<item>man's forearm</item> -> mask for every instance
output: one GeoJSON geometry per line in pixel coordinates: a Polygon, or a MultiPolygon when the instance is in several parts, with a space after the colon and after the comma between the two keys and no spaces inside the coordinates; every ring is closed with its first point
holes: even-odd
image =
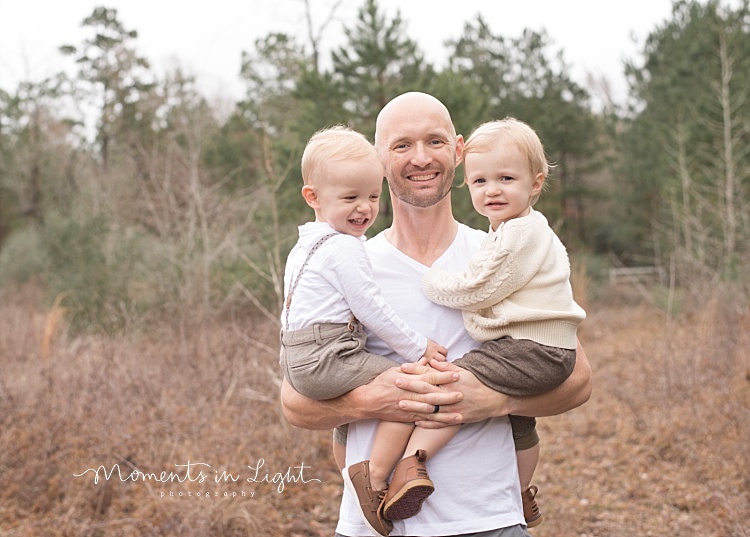
{"type": "Polygon", "coordinates": [[[282,382],[281,395],[282,408],[286,418],[291,424],[302,428],[319,430],[331,428],[357,420],[370,418],[390,421],[411,422],[423,419],[425,413],[431,412],[435,405],[446,405],[457,402],[461,397],[461,393],[445,391],[439,386],[457,380],[459,375],[451,372],[446,373],[432,372],[411,375],[403,373],[400,368],[395,367],[382,373],[367,385],[358,387],[340,397],[323,401],[311,400],[296,392],[284,378],[282,382]],[[434,401],[414,410],[402,404],[410,399],[419,400],[426,393],[431,393],[434,401]]]}
{"type": "Polygon", "coordinates": [[[281,399],[282,409],[286,418],[292,425],[302,428],[316,430],[331,429],[339,425],[353,421],[357,419],[355,410],[348,394],[337,398],[324,401],[315,401],[300,394],[293,389],[284,377],[282,382],[281,393],[281,399]]]}

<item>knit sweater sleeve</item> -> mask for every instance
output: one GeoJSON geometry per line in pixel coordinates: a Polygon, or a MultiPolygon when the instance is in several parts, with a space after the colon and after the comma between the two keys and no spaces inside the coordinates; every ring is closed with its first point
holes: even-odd
{"type": "Polygon", "coordinates": [[[450,273],[436,269],[430,269],[423,279],[423,289],[427,297],[434,302],[449,307],[471,312],[476,312],[493,306],[504,300],[527,284],[537,273],[550,252],[552,232],[542,214],[533,210],[527,216],[510,220],[502,225],[497,234],[491,233],[485,238],[480,250],[470,262],[466,272],[450,273]]]}
{"type": "Polygon", "coordinates": [[[501,244],[494,243],[491,236],[484,241],[478,254],[471,260],[467,271],[458,273],[450,273],[437,268],[430,268],[422,280],[424,294],[432,301],[443,306],[470,311],[476,311],[493,305],[508,296],[518,288],[518,281],[511,251],[501,244]]]}

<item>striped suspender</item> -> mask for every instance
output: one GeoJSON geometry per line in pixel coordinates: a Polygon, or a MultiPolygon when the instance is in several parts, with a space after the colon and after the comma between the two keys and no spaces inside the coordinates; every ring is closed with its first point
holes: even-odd
{"type": "Polygon", "coordinates": [[[286,312],[285,329],[288,329],[289,313],[293,295],[297,287],[301,277],[312,256],[319,248],[322,244],[330,238],[338,234],[339,233],[329,233],[318,240],[310,250],[297,275],[292,285],[286,298],[285,304],[286,312]]]}

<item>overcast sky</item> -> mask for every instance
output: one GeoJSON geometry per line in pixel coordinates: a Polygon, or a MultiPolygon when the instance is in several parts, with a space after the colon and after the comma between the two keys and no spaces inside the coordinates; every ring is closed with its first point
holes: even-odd
{"type": "MultiPolygon", "coordinates": [[[[305,31],[302,0],[0,0],[0,87],[11,92],[20,80],[39,80],[67,66],[57,50],[61,44],[80,44],[87,35],[79,24],[99,5],[118,9],[118,17],[127,30],[138,30],[137,49],[159,73],[176,62],[197,76],[204,93],[210,97],[240,98],[242,90],[238,75],[242,50],[252,50],[254,41],[272,31],[294,33],[304,43],[305,31]]],[[[584,85],[586,73],[608,77],[618,100],[624,99],[623,59],[638,58],[646,35],[671,16],[671,0],[378,0],[378,4],[392,17],[400,8],[409,36],[418,42],[428,61],[440,64],[446,55],[444,40],[461,36],[464,23],[481,13],[494,33],[513,38],[520,36],[523,29],[546,30],[552,40],[554,52],[562,48],[574,79],[584,85]]],[[[343,44],[342,25],[352,25],[364,0],[345,0],[337,12],[337,20],[324,35],[322,45],[327,49],[343,44]]],[[[311,0],[318,26],[335,0],[311,0]]]]}

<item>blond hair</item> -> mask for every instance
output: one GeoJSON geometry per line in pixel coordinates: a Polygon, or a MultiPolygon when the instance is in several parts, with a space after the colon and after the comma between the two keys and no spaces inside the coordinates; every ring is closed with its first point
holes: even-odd
{"type": "Polygon", "coordinates": [[[374,147],[364,135],[346,126],[338,125],[317,131],[309,140],[304,150],[301,161],[301,169],[304,185],[318,185],[325,176],[325,164],[329,162],[337,162],[354,160],[358,161],[370,159],[380,164],[380,160],[374,147]]]}
{"type": "MultiPolygon", "coordinates": [[[[531,173],[535,178],[539,173],[546,179],[552,166],[548,161],[541,140],[535,131],[527,124],[511,116],[500,120],[496,120],[482,124],[475,129],[466,141],[464,148],[464,156],[471,153],[483,153],[489,151],[497,144],[510,142],[515,143],[525,156],[531,173]]],[[[530,199],[530,204],[533,205],[537,202],[539,194],[530,199]]]]}

